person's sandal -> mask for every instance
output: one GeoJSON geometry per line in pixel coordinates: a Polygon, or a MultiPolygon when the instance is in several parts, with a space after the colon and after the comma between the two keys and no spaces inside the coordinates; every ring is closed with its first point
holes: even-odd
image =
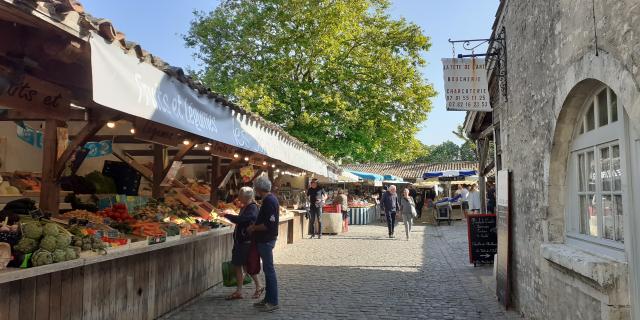
{"type": "Polygon", "coordinates": [[[238,292],[235,292],[230,295],[226,297],[225,296],[225,300],[236,300],[243,299],[243,297],[242,293],[238,292]]]}
{"type": "Polygon", "coordinates": [[[265,291],[265,287],[262,287],[257,289],[256,290],[251,298],[256,299],[260,298],[265,291]]]}

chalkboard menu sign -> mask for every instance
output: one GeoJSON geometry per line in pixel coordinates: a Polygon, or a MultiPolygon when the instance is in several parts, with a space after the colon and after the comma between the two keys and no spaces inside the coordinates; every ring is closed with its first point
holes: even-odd
{"type": "Polygon", "coordinates": [[[479,214],[477,215],[468,215],[467,219],[469,247],[469,253],[470,263],[474,263],[474,266],[479,263],[493,263],[494,256],[497,252],[497,240],[496,215],[490,214],[479,214]]]}

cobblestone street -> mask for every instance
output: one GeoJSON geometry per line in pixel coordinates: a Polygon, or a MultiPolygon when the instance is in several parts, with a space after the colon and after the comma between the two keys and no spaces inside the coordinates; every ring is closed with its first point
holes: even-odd
{"type": "MultiPolygon", "coordinates": [[[[281,309],[269,314],[258,312],[251,304],[256,301],[248,299],[234,301],[225,301],[224,296],[232,292],[232,288],[217,287],[210,290],[187,306],[165,317],[172,320],[203,319],[511,319],[520,318],[514,313],[505,313],[486,284],[481,281],[482,277],[488,278],[492,271],[491,266],[474,267],[468,263],[466,227],[465,222],[457,222],[450,226],[416,226],[409,242],[405,241],[404,226],[400,224],[396,230],[397,239],[387,239],[385,227],[376,225],[368,226],[352,226],[349,233],[337,236],[326,236],[321,239],[305,239],[276,253],[281,309]]],[[[252,294],[253,283],[244,292],[248,298],[252,294]]]]}

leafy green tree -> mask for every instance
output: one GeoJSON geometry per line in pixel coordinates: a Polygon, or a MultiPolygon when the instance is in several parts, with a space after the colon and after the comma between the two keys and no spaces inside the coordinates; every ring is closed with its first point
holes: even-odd
{"type": "Polygon", "coordinates": [[[428,163],[440,163],[449,162],[460,161],[460,146],[451,141],[446,141],[438,145],[431,146],[429,153],[423,160],[428,163]]]}
{"type": "Polygon", "coordinates": [[[460,146],[459,151],[459,157],[461,161],[478,161],[477,154],[477,149],[474,143],[467,141],[460,146]]]}
{"type": "Polygon", "coordinates": [[[286,131],[334,159],[357,162],[388,161],[410,161],[423,153],[422,144],[415,138],[419,124],[426,120],[435,91],[421,75],[419,69],[427,64],[422,56],[430,47],[429,39],[418,26],[403,19],[395,20],[388,15],[389,0],[225,0],[211,13],[197,13],[185,38],[187,45],[197,49],[196,57],[203,61],[203,70],[196,75],[213,90],[228,96],[235,102],[254,111],[283,127],[286,131]]]}

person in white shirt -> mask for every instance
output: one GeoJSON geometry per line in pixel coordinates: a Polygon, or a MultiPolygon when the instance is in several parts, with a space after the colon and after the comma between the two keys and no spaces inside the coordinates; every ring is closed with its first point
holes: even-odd
{"type": "Polygon", "coordinates": [[[469,208],[472,214],[479,214],[481,209],[481,200],[480,193],[478,189],[478,186],[474,184],[471,190],[468,195],[469,208]]]}

